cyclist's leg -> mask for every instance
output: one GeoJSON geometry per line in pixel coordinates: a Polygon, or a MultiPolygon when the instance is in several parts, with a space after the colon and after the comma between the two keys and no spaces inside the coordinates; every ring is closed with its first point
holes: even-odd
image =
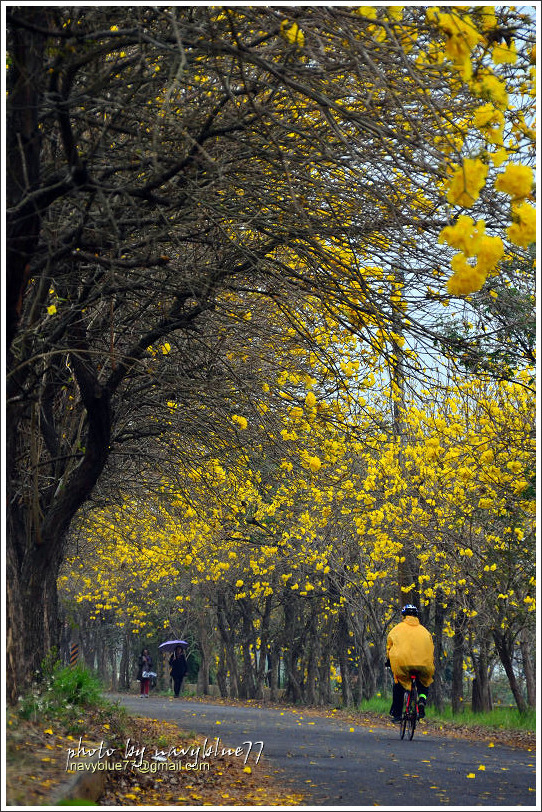
{"type": "Polygon", "coordinates": [[[395,682],[393,687],[392,704],[390,711],[390,715],[395,719],[400,719],[403,712],[403,705],[405,689],[400,682],[395,682]]]}
{"type": "Polygon", "coordinates": [[[425,707],[427,702],[428,694],[428,687],[424,686],[419,677],[417,675],[416,684],[418,694],[418,699],[419,715],[420,719],[425,717],[425,707]]]}

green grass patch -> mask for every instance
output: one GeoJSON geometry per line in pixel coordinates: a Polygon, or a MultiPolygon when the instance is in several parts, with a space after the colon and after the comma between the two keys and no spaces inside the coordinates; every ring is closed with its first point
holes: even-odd
{"type": "MultiPolygon", "coordinates": [[[[491,729],[536,731],[536,713],[534,709],[529,709],[525,714],[521,714],[517,709],[506,707],[496,707],[492,711],[483,713],[474,713],[467,705],[457,714],[452,714],[451,706],[447,705],[438,713],[432,704],[428,704],[427,711],[427,718],[432,720],[457,724],[473,727],[486,727],[491,729]]],[[[391,706],[391,696],[383,694],[361,702],[357,709],[361,712],[365,711],[384,714],[388,714],[391,706]]]]}
{"type": "Polygon", "coordinates": [[[447,706],[437,713],[434,708],[428,706],[428,716],[436,721],[450,722],[473,727],[485,727],[493,729],[510,730],[521,730],[536,731],[536,713],[534,709],[529,709],[524,715],[514,708],[495,708],[490,712],[475,713],[469,708],[464,708],[457,714],[452,714],[451,707],[447,706]]]}

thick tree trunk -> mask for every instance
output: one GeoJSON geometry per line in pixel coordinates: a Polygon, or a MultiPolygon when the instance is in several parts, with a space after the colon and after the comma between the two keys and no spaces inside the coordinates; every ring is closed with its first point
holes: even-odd
{"type": "MultiPolygon", "coordinates": [[[[44,655],[51,647],[59,645],[60,633],[58,607],[57,580],[64,554],[65,539],[72,520],[81,506],[89,497],[109,455],[111,416],[108,395],[87,374],[79,362],[73,362],[79,369],[78,382],[87,402],[88,431],[84,457],[65,482],[59,481],[56,493],[41,494],[29,504],[25,504],[15,490],[19,486],[23,494],[27,494],[25,476],[17,471],[17,425],[11,424],[7,446],[8,460],[7,519],[9,562],[11,574],[8,622],[18,624],[8,630],[7,641],[8,649],[7,654],[9,695],[13,697],[21,691],[39,668],[44,655]],[[17,577],[12,573],[15,566],[17,570],[17,577]],[[23,640],[24,648],[18,643],[23,640]]],[[[19,412],[9,410],[8,420],[15,418],[19,412]]]]}
{"type": "Polygon", "coordinates": [[[530,708],[536,708],[536,681],[535,674],[530,653],[530,647],[525,632],[524,632],[522,636],[520,645],[527,693],[527,702],[530,708]]]}
{"type": "Polygon", "coordinates": [[[321,657],[318,669],[319,677],[318,685],[319,693],[319,704],[323,705],[327,705],[331,704],[332,700],[330,659],[325,656],[321,656],[321,657]]]}
{"type": "Polygon", "coordinates": [[[505,671],[518,709],[521,713],[525,713],[527,709],[527,705],[522,693],[514,672],[512,661],[513,641],[510,634],[494,631],[493,635],[496,647],[498,653],[505,671]]]}
{"type": "Polygon", "coordinates": [[[295,704],[302,702],[304,700],[304,696],[302,676],[297,666],[298,657],[292,649],[287,651],[285,659],[286,673],[286,696],[295,704]]]}
{"type": "Polygon", "coordinates": [[[269,672],[269,679],[270,697],[271,701],[276,701],[278,698],[279,680],[280,660],[280,647],[276,643],[268,654],[269,672]]]}
{"type": "Polygon", "coordinates": [[[492,708],[492,701],[489,681],[488,654],[489,654],[487,641],[483,637],[477,641],[478,643],[478,656],[471,648],[471,658],[475,674],[472,686],[472,696],[471,705],[473,712],[477,713],[482,712],[489,712],[492,708]]]}
{"type": "Polygon", "coordinates": [[[216,677],[222,699],[228,697],[227,674],[227,662],[224,644],[222,643],[219,648],[219,659],[216,677]]]}
{"type": "Polygon", "coordinates": [[[14,549],[10,541],[11,536],[8,532],[6,553],[6,695],[8,702],[12,705],[16,703],[20,693],[28,683],[30,675],[25,668],[24,645],[24,613],[16,558],[14,549]]]}

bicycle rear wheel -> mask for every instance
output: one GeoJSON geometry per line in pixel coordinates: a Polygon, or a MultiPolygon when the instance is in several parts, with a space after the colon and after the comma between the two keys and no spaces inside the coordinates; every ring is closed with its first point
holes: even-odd
{"type": "Polygon", "coordinates": [[[416,687],[413,685],[410,696],[409,708],[407,725],[409,741],[413,739],[417,721],[418,709],[418,699],[416,687]]]}
{"type": "Polygon", "coordinates": [[[403,711],[401,719],[400,728],[400,738],[404,739],[407,729],[409,721],[410,701],[411,693],[406,691],[404,699],[403,711]]]}

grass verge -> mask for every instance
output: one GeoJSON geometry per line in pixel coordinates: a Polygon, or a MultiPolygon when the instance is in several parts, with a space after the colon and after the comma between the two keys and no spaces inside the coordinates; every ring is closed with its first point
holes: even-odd
{"type": "MultiPolygon", "coordinates": [[[[442,722],[455,724],[463,727],[484,728],[491,730],[499,730],[536,731],[536,713],[534,709],[529,709],[526,714],[521,714],[517,709],[508,707],[495,707],[491,712],[475,713],[468,707],[463,708],[459,714],[453,714],[450,706],[446,706],[442,711],[437,711],[432,705],[428,705],[427,715],[435,722],[442,722]]],[[[368,711],[383,714],[387,714],[391,705],[391,697],[383,696],[363,701],[359,706],[360,712],[368,711]]]]}

